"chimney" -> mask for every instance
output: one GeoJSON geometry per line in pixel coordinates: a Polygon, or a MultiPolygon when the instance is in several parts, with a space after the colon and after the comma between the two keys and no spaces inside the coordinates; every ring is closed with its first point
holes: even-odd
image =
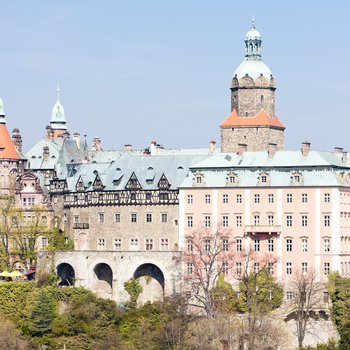
{"type": "Polygon", "coordinates": [[[63,138],[64,140],[69,139],[70,139],[70,134],[66,129],[63,134],[63,138]]]}
{"type": "Polygon", "coordinates": [[[348,152],[344,151],[342,153],[342,159],[341,157],[342,163],[347,163],[348,162],[348,158],[347,153],[348,152]]]}
{"type": "Polygon", "coordinates": [[[150,147],[150,151],[151,155],[155,155],[156,151],[156,147],[157,143],[154,139],[152,142],[151,140],[150,147]]]}
{"type": "Polygon", "coordinates": [[[143,152],[143,155],[146,156],[150,156],[151,154],[150,149],[149,148],[145,148],[143,152]]]}
{"type": "Polygon", "coordinates": [[[308,154],[310,150],[310,143],[308,142],[303,142],[302,145],[301,151],[303,156],[306,157],[308,154]]]}
{"type": "Polygon", "coordinates": [[[216,142],[215,140],[211,140],[209,143],[209,147],[210,153],[214,153],[215,151],[216,146],[216,142]]]}
{"type": "Polygon", "coordinates": [[[163,153],[164,151],[164,146],[163,146],[159,144],[157,144],[155,150],[156,155],[159,155],[163,153]]]}
{"type": "Polygon", "coordinates": [[[80,134],[76,132],[76,133],[73,134],[73,138],[76,142],[78,149],[80,149],[80,134]]]}
{"type": "Polygon", "coordinates": [[[124,146],[124,150],[129,151],[127,152],[132,151],[132,145],[130,144],[125,144],[124,146]]]}
{"type": "Polygon", "coordinates": [[[48,146],[44,146],[43,149],[43,158],[45,161],[48,160],[50,155],[49,148],[48,146]]]}
{"type": "Polygon", "coordinates": [[[343,148],[341,147],[334,147],[334,153],[338,154],[342,154],[343,152],[343,148]]]}
{"type": "Polygon", "coordinates": [[[273,158],[276,152],[277,148],[277,144],[275,143],[269,143],[268,146],[268,158],[273,158]]]}
{"type": "Polygon", "coordinates": [[[15,128],[13,131],[12,136],[12,138],[14,145],[16,148],[18,152],[22,152],[22,138],[20,134],[19,129],[15,128]]]}
{"type": "Polygon", "coordinates": [[[55,134],[53,129],[51,127],[50,131],[50,135],[49,139],[52,139],[50,138],[54,139],[55,134]]]}
{"type": "Polygon", "coordinates": [[[98,137],[94,137],[93,139],[92,150],[95,151],[100,151],[102,150],[101,145],[101,139],[98,137]]]}
{"type": "Polygon", "coordinates": [[[47,125],[45,129],[46,131],[46,138],[50,139],[51,137],[51,131],[52,129],[50,125],[47,125]]]}
{"type": "Polygon", "coordinates": [[[244,153],[245,152],[247,151],[247,144],[238,144],[238,150],[237,154],[238,154],[242,156],[244,153]]]}

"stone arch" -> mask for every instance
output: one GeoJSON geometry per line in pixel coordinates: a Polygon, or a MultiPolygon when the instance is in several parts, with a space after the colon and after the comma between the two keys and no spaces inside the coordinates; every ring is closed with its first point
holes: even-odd
{"type": "Polygon", "coordinates": [[[148,276],[154,278],[161,286],[164,291],[164,284],[165,280],[164,275],[160,268],[157,266],[151,263],[146,263],[141,265],[135,270],[134,274],[134,278],[136,279],[144,276],[148,276]]]}
{"type": "Polygon", "coordinates": [[[94,289],[95,291],[100,297],[105,298],[110,298],[112,297],[113,285],[113,273],[111,267],[106,263],[100,263],[96,264],[93,270],[94,276],[93,275],[94,281],[94,289]]]}
{"type": "Polygon", "coordinates": [[[66,263],[62,263],[57,266],[57,273],[58,275],[61,279],[59,283],[59,286],[74,286],[75,278],[75,273],[74,269],[70,264],[66,263]]]}
{"type": "Polygon", "coordinates": [[[133,278],[138,279],[143,289],[143,290],[138,299],[138,304],[141,305],[147,302],[151,302],[159,300],[163,300],[164,296],[164,292],[165,280],[164,275],[161,269],[157,265],[150,263],[146,263],[137,267],[134,273],[133,278]]]}

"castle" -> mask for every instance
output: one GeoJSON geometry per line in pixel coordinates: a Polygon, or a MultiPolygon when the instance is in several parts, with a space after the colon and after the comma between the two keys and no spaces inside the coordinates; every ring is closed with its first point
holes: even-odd
{"type": "MultiPolygon", "coordinates": [[[[181,274],[191,275],[193,266],[181,259],[182,253],[190,250],[199,228],[214,230],[219,226],[230,231],[220,244],[234,252],[253,251],[256,256],[269,256],[274,262],[271,272],[279,281],[288,282],[295,272],[305,273],[311,269],[317,272],[317,279],[325,282],[330,271],[336,271],[345,276],[350,275],[350,163],[346,152],[339,147],[332,152],[312,151],[309,143],[304,142],[300,151],[284,151],[284,135],[285,127],[275,114],[275,81],[271,71],[261,58],[261,36],[254,24],[245,37],[245,57],[234,73],[231,88],[231,113],[221,124],[221,149],[212,140],[207,148],[185,149],[167,149],[152,141],[149,147],[137,151],[129,145],[118,151],[103,151],[100,138],[95,138],[91,149],[77,132],[71,137],[67,129],[64,109],[60,101],[59,92],[45,136],[27,152],[22,153],[20,132],[15,129],[11,139],[7,129],[2,100],[0,106],[0,149],[1,191],[6,194],[13,188],[19,205],[30,216],[33,205],[42,205],[48,209],[44,219],[56,221],[66,235],[74,241],[74,252],[57,252],[53,257],[55,267],[63,285],[84,286],[100,295],[122,303],[129,299],[123,284],[132,277],[140,278],[144,287],[143,298],[152,300],[179,292],[181,274]]],[[[236,261],[232,266],[223,260],[219,263],[224,275],[239,276],[242,272],[242,262],[236,261]]],[[[46,251],[48,240],[42,236],[37,244],[40,250],[39,267],[45,265],[45,261],[52,253],[46,251]]],[[[259,257],[252,264],[252,268],[259,269],[259,257]]],[[[286,299],[290,298],[291,293],[286,286],[286,299]]]]}

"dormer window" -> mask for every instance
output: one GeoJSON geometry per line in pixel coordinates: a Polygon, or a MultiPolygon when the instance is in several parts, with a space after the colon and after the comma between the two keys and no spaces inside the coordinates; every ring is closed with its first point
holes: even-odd
{"type": "Polygon", "coordinates": [[[236,173],[232,172],[231,172],[227,174],[227,178],[226,179],[227,185],[232,186],[234,186],[238,184],[238,177],[236,173]]]}
{"type": "Polygon", "coordinates": [[[194,174],[194,176],[193,180],[195,181],[193,183],[196,187],[196,185],[199,186],[204,184],[204,175],[201,173],[198,173],[194,174]]]}
{"type": "Polygon", "coordinates": [[[258,180],[260,185],[268,185],[270,182],[270,178],[268,173],[264,172],[260,172],[258,180]]]}
{"type": "Polygon", "coordinates": [[[196,179],[196,183],[198,184],[202,183],[202,177],[201,176],[197,176],[196,179]]]}
{"type": "Polygon", "coordinates": [[[302,184],[302,174],[298,172],[294,172],[292,175],[292,184],[294,185],[298,185],[302,184]]]}

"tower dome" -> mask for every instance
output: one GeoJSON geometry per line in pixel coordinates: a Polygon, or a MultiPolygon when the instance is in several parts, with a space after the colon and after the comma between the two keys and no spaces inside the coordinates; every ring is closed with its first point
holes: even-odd
{"type": "Polygon", "coordinates": [[[67,130],[65,115],[64,109],[59,99],[59,86],[57,89],[57,100],[55,104],[52,109],[50,124],[53,130],[67,130]]]}
{"type": "Polygon", "coordinates": [[[260,76],[263,76],[269,79],[272,77],[272,72],[268,66],[262,61],[261,56],[261,45],[262,41],[260,32],[255,28],[255,23],[253,18],[252,26],[250,30],[246,33],[245,38],[245,57],[243,61],[237,68],[234,73],[234,78],[240,79],[246,76],[250,76],[254,81],[260,76]]]}

